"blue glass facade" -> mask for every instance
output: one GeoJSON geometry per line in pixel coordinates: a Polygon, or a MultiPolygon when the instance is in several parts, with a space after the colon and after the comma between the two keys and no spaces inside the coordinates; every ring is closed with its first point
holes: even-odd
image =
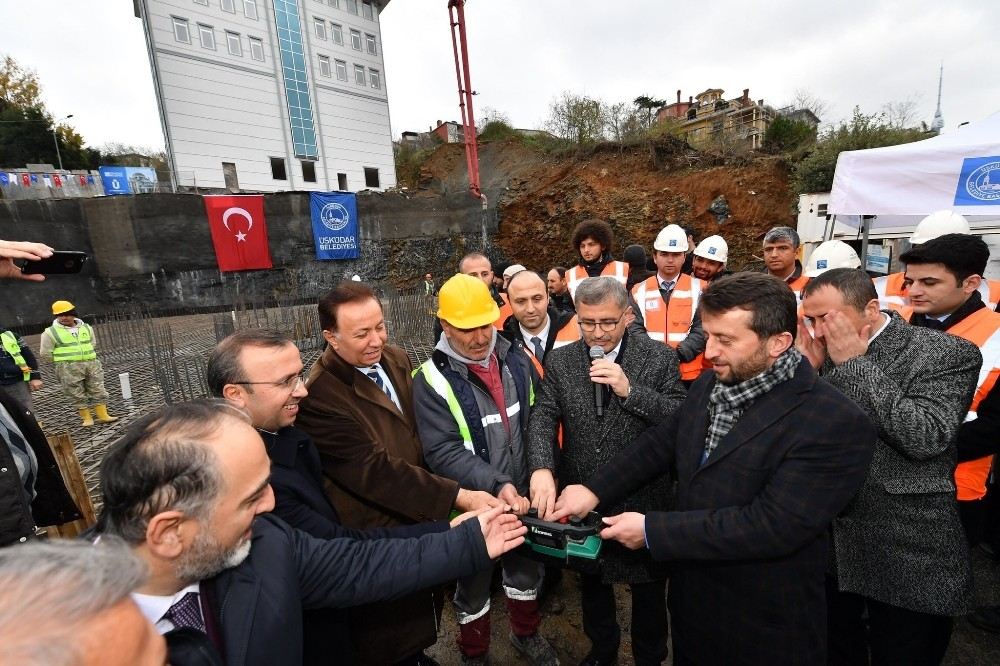
{"type": "Polygon", "coordinates": [[[286,94],[292,141],[296,157],[306,159],[318,159],[316,133],[305,63],[299,9],[297,0],[272,0],[277,28],[278,44],[286,94]]]}

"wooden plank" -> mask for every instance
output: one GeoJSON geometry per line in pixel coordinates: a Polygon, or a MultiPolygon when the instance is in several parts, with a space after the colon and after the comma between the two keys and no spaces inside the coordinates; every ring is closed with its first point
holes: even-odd
{"type": "Polygon", "coordinates": [[[46,528],[49,536],[71,538],[77,536],[96,522],[96,514],[87,488],[82,470],[71,438],[67,432],[47,436],[48,441],[63,477],[66,486],[80,511],[82,518],[78,520],[58,526],[46,528]]]}

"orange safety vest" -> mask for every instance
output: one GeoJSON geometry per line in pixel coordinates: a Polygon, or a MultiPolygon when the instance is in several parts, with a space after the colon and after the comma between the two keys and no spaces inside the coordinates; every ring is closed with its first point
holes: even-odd
{"type": "Polygon", "coordinates": [[[499,295],[503,303],[499,308],[499,318],[494,322],[494,326],[498,331],[502,331],[504,323],[509,316],[512,316],[513,312],[506,294],[501,292],[499,295]]]}
{"type": "MultiPolygon", "coordinates": [[[[556,337],[553,343],[553,349],[561,347],[580,339],[581,335],[577,319],[575,315],[556,333],[556,337]]],[[[540,377],[544,378],[544,369],[541,362],[537,358],[530,347],[525,344],[525,349],[529,358],[539,374],[540,377]]],[[[557,434],[558,445],[561,450],[563,447],[563,426],[559,423],[557,434]]]]}
{"type": "MultiPolygon", "coordinates": [[[[659,276],[655,275],[633,287],[632,294],[643,318],[646,331],[650,339],[663,342],[675,349],[687,337],[703,291],[706,287],[705,282],[682,272],[677,280],[663,315],[658,317],[660,311],[664,309],[664,302],[659,290],[659,276]]],[[[683,380],[695,380],[704,368],[702,353],[690,361],[679,363],[680,375],[683,380]]]]}
{"type": "MultiPolygon", "coordinates": [[[[627,283],[629,272],[629,265],[623,262],[613,260],[607,263],[601,273],[601,276],[614,277],[623,285],[627,283]]],[[[590,277],[586,269],[582,266],[578,264],[567,272],[567,284],[571,297],[575,299],[575,292],[580,282],[590,277]]]]}
{"type": "Polygon", "coordinates": [[[797,279],[785,281],[794,293],[797,301],[801,301],[801,292],[810,280],[810,278],[804,275],[800,275],[797,279]]]}
{"type": "MultiPolygon", "coordinates": [[[[977,416],[976,412],[979,404],[995,385],[1000,377],[1000,313],[993,312],[988,308],[982,308],[951,327],[947,332],[966,339],[979,347],[983,357],[983,361],[978,380],[977,389],[965,421],[974,420],[977,416]]],[[[957,500],[962,501],[970,501],[982,499],[986,493],[986,486],[994,457],[992,455],[958,464],[955,471],[955,480],[957,488],[957,500]]]]}

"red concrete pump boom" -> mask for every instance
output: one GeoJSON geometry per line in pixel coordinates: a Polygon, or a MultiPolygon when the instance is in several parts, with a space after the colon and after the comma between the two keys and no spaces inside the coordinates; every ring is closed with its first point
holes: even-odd
{"type": "Polygon", "coordinates": [[[476,93],[472,90],[470,73],[464,10],[464,0],[449,0],[448,5],[457,78],[467,164],[470,186],[470,193],[475,197],[481,199],[485,208],[487,199],[480,189],[477,137],[472,96],[476,93]]]}

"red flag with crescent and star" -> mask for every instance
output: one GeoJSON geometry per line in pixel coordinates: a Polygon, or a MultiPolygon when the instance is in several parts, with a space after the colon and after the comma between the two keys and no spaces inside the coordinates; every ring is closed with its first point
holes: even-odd
{"type": "Polygon", "coordinates": [[[264,197],[260,195],[244,195],[240,196],[204,196],[204,200],[210,227],[212,239],[220,271],[234,271],[272,268],[272,264],[264,215],[264,197]]]}

